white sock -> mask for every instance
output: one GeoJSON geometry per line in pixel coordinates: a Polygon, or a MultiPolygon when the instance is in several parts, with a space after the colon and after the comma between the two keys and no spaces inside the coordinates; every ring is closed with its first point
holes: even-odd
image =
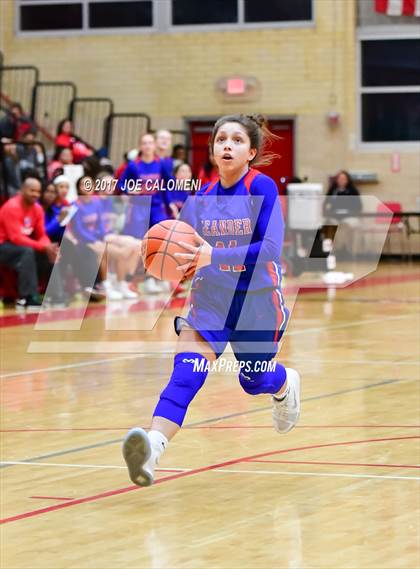
{"type": "Polygon", "coordinates": [[[277,395],[273,395],[274,399],[277,401],[283,401],[287,398],[289,391],[289,386],[287,385],[285,390],[284,391],[281,395],[275,394],[277,395]]]}
{"type": "Polygon", "coordinates": [[[156,462],[158,462],[161,456],[168,446],[169,442],[165,435],[159,431],[155,430],[149,430],[148,435],[152,449],[156,456],[156,462]]]}

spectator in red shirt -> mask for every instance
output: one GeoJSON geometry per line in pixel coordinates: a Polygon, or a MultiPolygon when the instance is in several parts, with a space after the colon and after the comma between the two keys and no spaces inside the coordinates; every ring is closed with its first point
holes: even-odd
{"type": "Polygon", "coordinates": [[[53,304],[63,303],[63,293],[61,280],[58,271],[51,271],[58,257],[58,245],[51,242],[45,231],[44,212],[38,201],[41,194],[41,183],[37,178],[29,177],[23,181],[20,193],[6,202],[0,209],[0,263],[16,270],[18,275],[18,287],[19,299],[16,306],[31,308],[40,306],[41,302],[38,292],[38,272],[46,269],[51,276],[47,291],[53,304]]]}
{"type": "Polygon", "coordinates": [[[57,135],[55,139],[55,143],[56,147],[70,148],[73,154],[74,162],[78,163],[87,157],[92,155],[92,150],[73,133],[73,127],[72,122],[68,119],[64,119],[58,124],[57,131],[57,135]]]}
{"type": "Polygon", "coordinates": [[[48,166],[48,179],[51,180],[59,175],[63,174],[64,170],[64,166],[74,164],[71,148],[57,147],[52,161],[48,166]]]}

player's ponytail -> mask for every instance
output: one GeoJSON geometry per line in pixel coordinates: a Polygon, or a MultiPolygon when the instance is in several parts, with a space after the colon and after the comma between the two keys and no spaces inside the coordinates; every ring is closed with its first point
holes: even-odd
{"type": "Polygon", "coordinates": [[[262,166],[269,165],[275,159],[280,156],[267,150],[278,136],[274,134],[268,129],[267,122],[264,116],[260,114],[253,114],[249,115],[239,114],[237,115],[227,115],[220,118],[214,125],[210,141],[210,153],[213,154],[213,150],[214,142],[218,131],[226,122],[236,122],[242,125],[245,129],[249,137],[251,147],[257,150],[256,156],[249,164],[253,166],[262,166]]]}

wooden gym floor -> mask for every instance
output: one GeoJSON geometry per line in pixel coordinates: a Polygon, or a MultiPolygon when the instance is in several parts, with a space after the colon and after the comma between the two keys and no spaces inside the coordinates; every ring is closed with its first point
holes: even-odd
{"type": "Polygon", "coordinates": [[[36,316],[20,317],[8,310],[0,317],[2,357],[1,565],[4,569],[119,568],[225,568],[414,569],[419,566],[419,342],[418,306],[420,274],[417,265],[384,265],[362,282],[342,290],[318,290],[299,295],[278,360],[299,370],[303,379],[301,421],[288,435],[278,435],[272,430],[269,400],[266,396],[252,398],[240,391],[235,374],[211,374],[191,408],[183,431],[175,438],[161,462],[156,485],[142,490],[129,483],[121,455],[121,438],[134,425],[148,427],[153,406],[171,371],[174,336],[172,318],[180,308],[166,309],[152,332],[137,332],[134,327],[156,314],[160,302],[144,299],[136,306],[90,308],[80,330],[70,330],[79,314],[75,309],[58,312],[35,330],[36,316]],[[105,321],[120,329],[105,332],[105,321]]]}

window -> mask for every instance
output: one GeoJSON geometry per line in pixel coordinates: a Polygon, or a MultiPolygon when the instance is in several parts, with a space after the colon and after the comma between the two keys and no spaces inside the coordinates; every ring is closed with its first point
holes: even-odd
{"type": "Polygon", "coordinates": [[[82,28],[82,4],[70,3],[68,4],[50,4],[44,5],[40,4],[22,5],[20,9],[20,27],[22,31],[31,31],[35,30],[39,31],[48,30],[76,30],[82,28]]]}
{"type": "Polygon", "coordinates": [[[245,0],[244,4],[245,10],[245,22],[280,22],[310,20],[312,19],[312,4],[311,0],[295,0],[291,2],[280,0],[264,0],[262,3],[261,0],[245,0]]]}
{"type": "Polygon", "coordinates": [[[89,28],[109,28],[132,27],[137,27],[152,26],[152,1],[142,2],[117,1],[113,2],[93,2],[89,4],[89,28]]]}
{"type": "Polygon", "coordinates": [[[172,0],[172,21],[173,25],[188,25],[207,24],[230,23],[236,23],[238,18],[238,4],[237,0],[200,0],[198,3],[197,0],[172,0]]]}
{"type": "Polygon", "coordinates": [[[291,22],[312,21],[312,6],[313,0],[201,0],[171,0],[172,8],[172,26],[191,25],[231,24],[244,27],[248,25],[270,23],[278,24],[291,22]]]}
{"type": "Polygon", "coordinates": [[[87,33],[91,30],[127,28],[149,28],[153,26],[153,0],[57,0],[53,3],[49,0],[19,0],[19,9],[18,18],[20,31],[24,32],[69,31],[78,31],[82,33],[87,33]]]}
{"type": "Polygon", "coordinates": [[[315,0],[16,0],[17,20],[18,31],[28,34],[52,34],[57,35],[61,32],[84,34],[115,31],[120,34],[122,30],[146,32],[203,31],[221,28],[235,30],[258,28],[313,25],[315,0]]]}
{"type": "Polygon", "coordinates": [[[363,86],[389,86],[418,85],[420,78],[420,41],[415,39],[404,39],[400,40],[386,40],[364,41],[362,44],[362,59],[363,63],[362,72],[362,82],[363,86]]]}
{"type": "Polygon", "coordinates": [[[420,141],[420,39],[361,39],[361,86],[360,90],[361,102],[361,142],[409,142],[420,141]]]}

